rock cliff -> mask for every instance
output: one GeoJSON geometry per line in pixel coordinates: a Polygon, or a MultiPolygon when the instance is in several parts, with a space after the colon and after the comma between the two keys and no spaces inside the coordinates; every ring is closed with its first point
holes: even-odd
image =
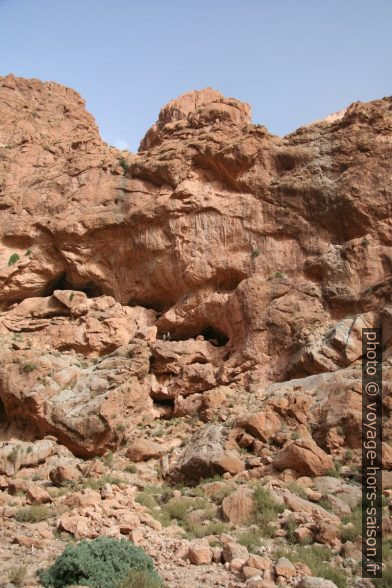
{"type": "Polygon", "coordinates": [[[392,252],[392,98],[353,104],[337,115],[312,123],[283,138],[271,135],[265,127],[252,124],[250,106],[210,88],[189,92],[165,105],[141,142],[138,154],[119,150],[106,144],[79,94],[60,85],[8,76],[0,79],[0,429],[5,448],[0,449],[0,471],[8,476],[25,466],[9,467],[10,443],[46,442],[62,444],[78,458],[89,458],[123,448],[156,423],[189,422],[181,436],[197,435],[182,452],[173,438],[163,452],[142,445],[127,454],[160,460],[163,478],[195,482],[210,475],[247,476],[260,467],[260,477],[290,469],[297,476],[321,476],[333,467],[331,456],[359,449],[361,408],[360,371],[362,327],[383,326],[385,350],[385,441],[391,440],[392,252]],[[243,459],[241,451],[257,457],[243,459]]]}

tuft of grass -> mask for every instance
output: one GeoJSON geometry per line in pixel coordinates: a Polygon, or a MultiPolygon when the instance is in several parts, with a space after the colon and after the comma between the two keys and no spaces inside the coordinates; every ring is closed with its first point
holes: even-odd
{"type": "Polygon", "coordinates": [[[255,506],[254,508],[253,517],[254,523],[258,525],[262,536],[269,537],[274,537],[274,530],[271,524],[276,521],[278,514],[283,512],[284,507],[276,501],[272,493],[259,484],[255,488],[253,498],[255,506]]]}
{"type": "Polygon", "coordinates": [[[225,522],[216,520],[206,524],[187,521],[182,525],[187,532],[187,538],[191,539],[194,538],[201,538],[210,535],[220,535],[227,532],[228,526],[225,522]]]}
{"type": "Polygon", "coordinates": [[[305,489],[299,484],[294,481],[290,481],[287,485],[286,488],[291,492],[304,499],[308,499],[305,489]]]}
{"type": "Polygon", "coordinates": [[[250,553],[256,553],[261,545],[262,543],[262,537],[260,531],[257,527],[252,527],[240,533],[237,537],[237,542],[246,547],[250,553]]]}
{"type": "Polygon", "coordinates": [[[8,266],[10,267],[16,264],[20,259],[20,258],[19,254],[15,253],[13,253],[10,257],[8,261],[8,266]]]}
{"type": "Polygon", "coordinates": [[[254,259],[258,257],[261,253],[261,249],[258,247],[254,248],[253,247],[251,254],[251,258],[254,259]]]}
{"type": "Polygon", "coordinates": [[[333,582],[340,588],[347,588],[347,577],[344,570],[332,567],[330,563],[332,553],[330,549],[324,546],[312,545],[303,546],[297,545],[294,549],[284,550],[277,550],[274,555],[277,557],[286,556],[292,563],[301,562],[308,566],[314,576],[323,578],[333,582]]]}
{"type": "Polygon", "coordinates": [[[22,364],[21,369],[24,373],[29,373],[38,369],[38,367],[35,363],[31,362],[24,362],[26,363],[22,364]]]}
{"type": "Polygon", "coordinates": [[[22,586],[25,577],[27,572],[27,566],[25,565],[21,565],[11,569],[8,576],[10,582],[17,586],[22,586]]]}
{"type": "Polygon", "coordinates": [[[19,448],[18,446],[14,446],[8,456],[8,461],[9,461],[13,464],[15,464],[19,454],[19,448]]]}
{"type": "Polygon", "coordinates": [[[43,505],[32,505],[34,506],[23,507],[16,512],[14,516],[15,520],[22,523],[34,523],[43,521],[53,516],[53,510],[47,506],[43,505]]]}
{"type": "Polygon", "coordinates": [[[165,512],[170,519],[175,519],[179,521],[183,520],[188,512],[193,501],[189,498],[185,497],[176,497],[178,498],[173,498],[165,504],[163,508],[165,512]]]}
{"type": "Polygon", "coordinates": [[[351,514],[343,517],[342,520],[343,525],[350,523],[354,526],[345,529],[341,527],[341,539],[344,541],[355,541],[355,539],[362,535],[362,507],[360,503],[352,510],[351,514]]]}
{"type": "Polygon", "coordinates": [[[98,491],[106,484],[110,484],[117,485],[125,482],[122,479],[106,474],[97,479],[93,478],[89,478],[84,480],[81,485],[84,488],[90,488],[98,491]]]}
{"type": "Polygon", "coordinates": [[[137,468],[132,464],[128,464],[125,468],[124,471],[128,473],[133,474],[137,472],[137,468]]]}
{"type": "Polygon", "coordinates": [[[343,459],[346,464],[352,461],[353,457],[353,450],[350,448],[348,448],[345,452],[343,458],[343,459]]]}
{"type": "Polygon", "coordinates": [[[106,466],[110,467],[113,465],[114,457],[112,450],[105,453],[105,454],[102,458],[102,459],[106,466]]]}
{"type": "Polygon", "coordinates": [[[230,495],[230,494],[236,489],[229,486],[227,486],[220,489],[211,496],[211,500],[216,504],[220,505],[226,497],[230,495]]]}
{"type": "Polygon", "coordinates": [[[135,570],[130,573],[128,577],[118,584],[118,588],[164,588],[164,586],[160,579],[155,578],[149,571],[140,570],[142,571],[135,570]]]}
{"type": "Polygon", "coordinates": [[[293,516],[290,516],[287,520],[285,524],[286,536],[287,541],[292,544],[296,544],[298,543],[298,539],[296,535],[295,534],[295,530],[297,529],[298,525],[295,520],[293,516]]]}
{"type": "Polygon", "coordinates": [[[326,474],[324,475],[338,478],[342,477],[341,476],[341,463],[335,460],[334,463],[334,467],[331,469],[327,470],[326,474]]]}
{"type": "Polygon", "coordinates": [[[124,172],[128,171],[129,167],[130,167],[129,165],[124,158],[120,158],[118,162],[120,166],[121,166],[124,171],[124,172]]]}

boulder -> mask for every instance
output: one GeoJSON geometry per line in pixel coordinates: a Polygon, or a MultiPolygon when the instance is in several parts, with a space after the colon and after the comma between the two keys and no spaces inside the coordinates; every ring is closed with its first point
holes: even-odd
{"type": "Polygon", "coordinates": [[[291,468],[295,470],[301,475],[320,476],[333,467],[332,457],[325,453],[313,440],[307,439],[302,439],[290,441],[277,453],[273,461],[273,465],[275,469],[282,471],[287,468],[291,468]]]}
{"type": "Polygon", "coordinates": [[[196,565],[209,564],[212,562],[212,551],[209,546],[208,543],[200,541],[193,541],[189,547],[188,553],[188,557],[191,563],[196,565]]]}
{"type": "Polygon", "coordinates": [[[255,507],[253,499],[253,492],[246,488],[240,488],[226,497],[225,497],[222,503],[222,511],[224,519],[233,524],[242,524],[248,522],[251,517],[255,507]]]}
{"type": "Polygon", "coordinates": [[[212,477],[217,474],[232,473],[238,473],[246,468],[236,451],[225,449],[225,439],[224,430],[221,425],[212,424],[203,426],[191,439],[184,448],[179,457],[172,467],[167,476],[174,480],[185,480],[191,483],[195,483],[202,478],[212,477]]]}
{"type": "Polygon", "coordinates": [[[139,462],[146,461],[153,458],[158,458],[162,456],[167,450],[164,446],[148,439],[137,439],[131,443],[127,450],[126,455],[131,461],[135,462],[139,462]]]}

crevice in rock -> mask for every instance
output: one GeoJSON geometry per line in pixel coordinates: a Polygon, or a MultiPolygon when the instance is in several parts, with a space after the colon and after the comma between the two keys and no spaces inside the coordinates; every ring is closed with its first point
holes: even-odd
{"type": "Polygon", "coordinates": [[[83,285],[76,285],[71,282],[68,278],[66,272],[63,272],[48,284],[42,291],[41,296],[44,297],[51,296],[55,290],[70,290],[79,291],[85,293],[88,298],[93,298],[101,296],[104,294],[102,288],[98,285],[92,282],[89,282],[83,285]]]}
{"type": "Polygon", "coordinates": [[[1,425],[7,422],[7,417],[5,409],[4,404],[1,398],[0,399],[0,425],[1,425]]]}

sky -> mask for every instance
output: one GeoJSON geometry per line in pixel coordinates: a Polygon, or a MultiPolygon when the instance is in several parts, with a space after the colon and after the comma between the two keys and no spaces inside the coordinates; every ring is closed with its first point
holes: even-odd
{"type": "Polygon", "coordinates": [[[14,74],[18,76],[55,81],[74,88],[82,95],[99,126],[102,136],[109,144],[135,151],[146,131],[157,118],[160,108],[171,99],[187,91],[211,86],[227,95],[252,104],[253,122],[265,125],[273,134],[284,135],[303,125],[337,111],[358,100],[365,101],[392,95],[392,0],[0,0],[0,75],[14,74]]]}

